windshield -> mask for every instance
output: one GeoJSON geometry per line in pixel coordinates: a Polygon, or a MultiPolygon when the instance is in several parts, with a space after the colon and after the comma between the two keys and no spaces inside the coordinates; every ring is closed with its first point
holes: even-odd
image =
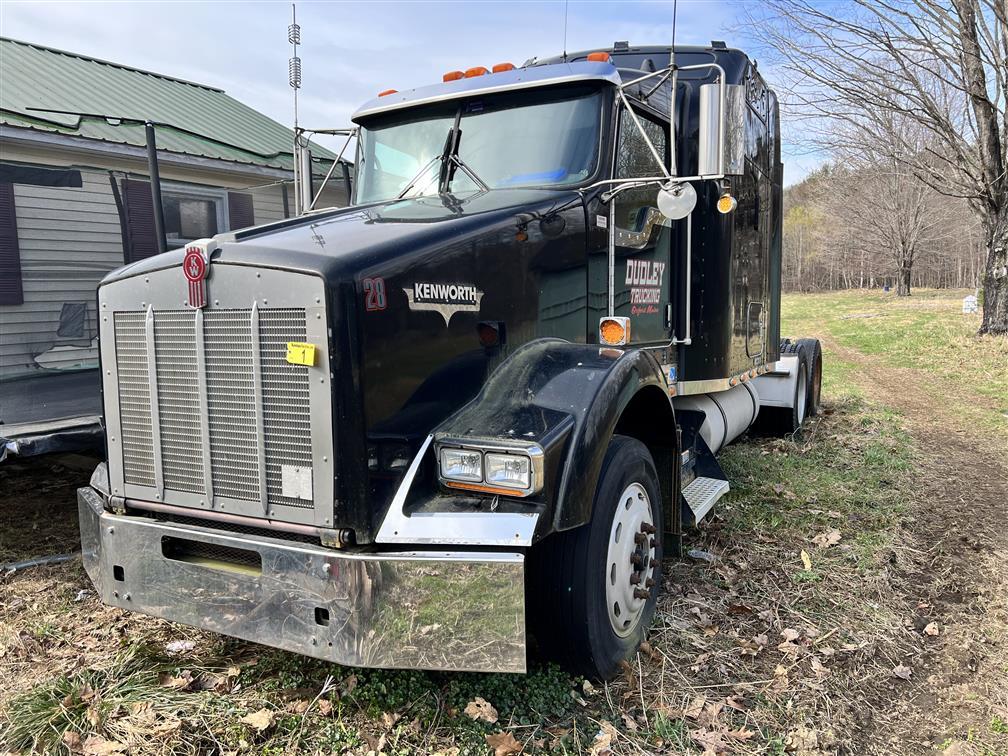
{"type": "Polygon", "coordinates": [[[445,189],[455,194],[480,190],[479,181],[491,188],[578,184],[594,174],[597,162],[601,116],[601,93],[596,89],[577,89],[552,93],[525,91],[500,94],[379,116],[361,127],[358,154],[356,202],[360,204],[399,197],[437,194],[442,173],[450,180],[445,189]],[[461,134],[455,157],[464,169],[442,171],[443,154],[457,116],[461,134]]]}

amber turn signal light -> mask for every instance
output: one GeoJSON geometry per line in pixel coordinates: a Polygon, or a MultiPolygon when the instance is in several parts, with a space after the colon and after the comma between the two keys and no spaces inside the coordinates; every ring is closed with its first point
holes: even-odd
{"type": "Polygon", "coordinates": [[[732,212],[737,206],[737,200],[732,195],[725,193],[717,200],[717,208],[720,213],[725,214],[732,212]]]}
{"type": "Polygon", "coordinates": [[[626,317],[614,317],[604,317],[600,319],[599,330],[600,343],[611,346],[621,346],[629,343],[630,339],[631,326],[630,319],[626,317]]]}

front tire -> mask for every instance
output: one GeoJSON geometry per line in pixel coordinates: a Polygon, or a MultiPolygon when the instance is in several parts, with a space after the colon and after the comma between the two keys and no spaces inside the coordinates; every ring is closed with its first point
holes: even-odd
{"type": "Polygon", "coordinates": [[[654,616],[661,575],[662,543],[662,503],[659,482],[652,457],[645,446],[635,439],[617,435],[609,442],[595,493],[590,522],[576,529],[559,533],[544,540],[530,555],[530,593],[533,629],[540,647],[551,657],[576,673],[599,679],[610,679],[619,671],[620,663],[636,651],[654,616]]]}

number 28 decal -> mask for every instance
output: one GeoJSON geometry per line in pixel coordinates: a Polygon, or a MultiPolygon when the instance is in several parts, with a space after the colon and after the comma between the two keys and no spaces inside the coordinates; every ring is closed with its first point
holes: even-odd
{"type": "Polygon", "coordinates": [[[373,278],[363,278],[362,283],[364,294],[365,307],[367,311],[382,311],[386,309],[387,304],[385,283],[383,278],[379,277],[373,278]]]}

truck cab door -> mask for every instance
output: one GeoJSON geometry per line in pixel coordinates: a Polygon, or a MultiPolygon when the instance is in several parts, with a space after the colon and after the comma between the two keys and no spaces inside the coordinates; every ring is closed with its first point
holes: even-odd
{"type": "MultiPolygon", "coordinates": [[[[658,184],[621,191],[613,200],[612,216],[615,245],[615,262],[612,281],[615,315],[629,317],[631,321],[631,343],[638,344],[667,342],[670,337],[669,309],[672,273],[672,227],[657,207],[658,184]]],[[[653,177],[662,173],[645,141],[630,117],[622,110],[615,150],[614,178],[628,178],[653,177]]],[[[637,115],[651,142],[668,164],[668,124],[639,111],[637,115]]]]}

